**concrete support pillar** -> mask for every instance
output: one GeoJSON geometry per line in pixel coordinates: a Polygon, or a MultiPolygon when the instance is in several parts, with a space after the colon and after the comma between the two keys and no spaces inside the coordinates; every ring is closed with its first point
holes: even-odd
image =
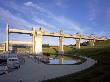
{"type": "Polygon", "coordinates": [[[34,54],[35,52],[35,28],[32,28],[32,48],[34,54]]]}
{"type": "Polygon", "coordinates": [[[76,49],[80,49],[80,39],[76,39],[76,49]]]}
{"type": "Polygon", "coordinates": [[[95,45],[94,42],[95,44],[95,39],[93,40],[89,40],[90,46],[94,46],[95,45]]]}
{"type": "Polygon", "coordinates": [[[3,52],[7,51],[6,50],[6,44],[7,43],[3,44],[3,52]]]}
{"type": "Polygon", "coordinates": [[[6,52],[9,52],[9,25],[7,23],[6,28],[6,52]]]}
{"type": "Polygon", "coordinates": [[[43,55],[42,52],[42,31],[37,31],[35,37],[35,41],[34,46],[35,44],[35,54],[38,55],[43,55]]]}
{"type": "Polygon", "coordinates": [[[59,54],[63,55],[64,53],[63,44],[64,46],[64,37],[59,37],[59,54]]]}

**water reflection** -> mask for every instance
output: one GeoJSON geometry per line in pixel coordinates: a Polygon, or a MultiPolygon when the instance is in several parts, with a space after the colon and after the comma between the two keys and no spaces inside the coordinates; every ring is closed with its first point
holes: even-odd
{"type": "Polygon", "coordinates": [[[62,56],[59,60],[59,64],[64,64],[64,58],[62,56]]]}
{"type": "Polygon", "coordinates": [[[74,64],[78,62],[75,60],[69,59],[71,60],[67,59],[69,60],[63,58],[62,56],[61,58],[57,59],[53,59],[49,60],[49,63],[47,64],[74,64]]]}

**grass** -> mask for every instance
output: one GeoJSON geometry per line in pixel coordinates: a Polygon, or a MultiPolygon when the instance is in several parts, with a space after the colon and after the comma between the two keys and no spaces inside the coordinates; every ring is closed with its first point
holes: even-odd
{"type": "Polygon", "coordinates": [[[86,70],[79,72],[75,74],[72,74],[68,75],[53,79],[45,81],[43,82],[110,82],[110,46],[106,46],[107,45],[109,45],[110,43],[109,41],[106,41],[97,43],[99,42],[95,43],[99,46],[91,47],[89,46],[83,47],[80,49],[69,48],[69,50],[68,48],[68,47],[64,49],[68,49],[67,51],[66,52],[70,51],[69,52],[71,56],[75,55],[80,56],[78,55],[86,56],[93,59],[98,61],[99,62],[92,67],[86,70]],[[105,46],[101,46],[103,45],[102,44],[104,45],[105,43],[105,46]]]}
{"type": "Polygon", "coordinates": [[[100,46],[110,46],[110,38],[109,40],[97,42],[96,40],[95,45],[100,46]]]}
{"type": "Polygon", "coordinates": [[[52,55],[58,54],[57,53],[53,48],[49,47],[45,47],[44,49],[43,47],[43,53],[50,53],[52,55]]]}

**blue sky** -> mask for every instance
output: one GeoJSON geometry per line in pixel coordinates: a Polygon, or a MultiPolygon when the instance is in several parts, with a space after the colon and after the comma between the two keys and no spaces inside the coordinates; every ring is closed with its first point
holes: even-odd
{"type": "MultiPolygon", "coordinates": [[[[75,33],[79,32],[79,33],[87,35],[94,34],[99,37],[104,36],[110,37],[110,0],[0,0],[0,42],[6,41],[5,40],[5,35],[6,23],[8,23],[9,24],[11,28],[27,29],[31,30],[34,26],[37,30],[39,27],[43,27],[46,31],[53,32],[57,32],[60,30],[64,30],[64,33],[74,34],[75,33]]],[[[18,40],[31,40],[31,37],[26,35],[12,34],[10,36],[11,39],[18,40]]],[[[43,40],[44,43],[57,44],[58,38],[46,37],[44,37],[43,40]]],[[[75,41],[72,39],[65,39],[65,44],[73,44],[75,41]]]]}

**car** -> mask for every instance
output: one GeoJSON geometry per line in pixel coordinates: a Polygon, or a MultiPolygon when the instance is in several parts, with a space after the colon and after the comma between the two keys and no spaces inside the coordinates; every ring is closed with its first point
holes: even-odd
{"type": "Polygon", "coordinates": [[[20,68],[20,64],[19,59],[18,57],[11,57],[7,58],[7,66],[10,68],[20,68]]]}

